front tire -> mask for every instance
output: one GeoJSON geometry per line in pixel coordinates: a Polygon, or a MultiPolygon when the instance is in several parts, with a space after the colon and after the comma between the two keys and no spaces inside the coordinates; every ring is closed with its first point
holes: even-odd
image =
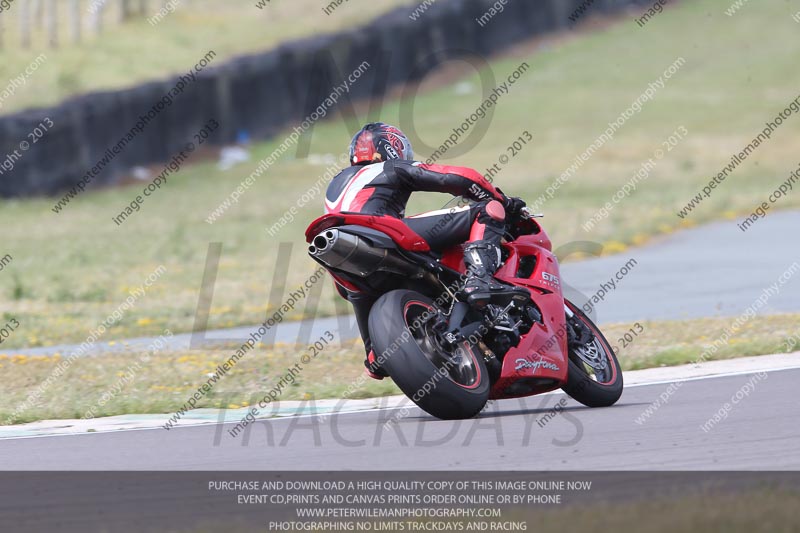
{"type": "Polygon", "coordinates": [[[448,420],[472,418],[483,409],[489,397],[490,381],[483,356],[478,348],[465,342],[454,350],[446,350],[439,341],[439,337],[430,327],[435,311],[431,299],[411,290],[395,290],[381,296],[371,310],[369,318],[369,331],[374,351],[379,363],[399,387],[415,404],[428,413],[438,418],[448,420]]]}
{"type": "Polygon", "coordinates": [[[581,309],[566,300],[566,304],[578,320],[590,329],[594,336],[592,341],[580,349],[569,348],[568,379],[562,390],[575,400],[589,407],[607,407],[617,403],[623,391],[623,379],[621,369],[612,348],[597,326],[593,322],[581,309]]]}

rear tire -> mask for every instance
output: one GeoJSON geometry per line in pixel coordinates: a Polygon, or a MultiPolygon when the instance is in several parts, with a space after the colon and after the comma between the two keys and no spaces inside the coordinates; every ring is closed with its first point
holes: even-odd
{"type": "Polygon", "coordinates": [[[581,309],[567,301],[565,303],[578,319],[588,326],[594,335],[599,347],[603,349],[610,375],[604,382],[600,382],[596,377],[589,373],[591,366],[584,362],[573,349],[569,349],[568,379],[562,390],[578,402],[589,407],[607,407],[616,403],[622,395],[623,389],[623,377],[618,361],[610,345],[599,329],[581,309]]]}
{"type": "Polygon", "coordinates": [[[490,380],[482,354],[478,348],[465,343],[454,352],[447,352],[438,349],[437,336],[427,329],[425,318],[433,308],[431,299],[411,290],[395,290],[381,296],[373,306],[369,318],[369,331],[374,351],[379,363],[399,387],[415,404],[428,413],[438,418],[448,420],[472,418],[483,409],[489,397],[490,380]]]}

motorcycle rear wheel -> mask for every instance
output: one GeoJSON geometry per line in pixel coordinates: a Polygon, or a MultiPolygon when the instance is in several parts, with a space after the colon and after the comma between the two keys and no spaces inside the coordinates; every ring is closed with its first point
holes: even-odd
{"type": "Polygon", "coordinates": [[[373,306],[369,318],[369,331],[374,351],[379,363],[404,393],[419,407],[435,417],[447,420],[471,418],[480,413],[488,400],[490,388],[490,380],[482,353],[478,347],[465,342],[452,350],[446,348],[435,331],[430,326],[434,310],[431,299],[411,290],[395,290],[381,296],[373,306]]]}

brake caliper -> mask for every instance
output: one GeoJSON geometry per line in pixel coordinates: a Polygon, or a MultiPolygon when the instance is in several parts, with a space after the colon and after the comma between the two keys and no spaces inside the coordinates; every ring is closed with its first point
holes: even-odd
{"type": "Polygon", "coordinates": [[[568,331],[568,343],[571,348],[574,348],[584,346],[589,343],[594,339],[594,335],[590,329],[577,316],[573,315],[574,316],[567,316],[566,321],[569,326],[568,331]]]}

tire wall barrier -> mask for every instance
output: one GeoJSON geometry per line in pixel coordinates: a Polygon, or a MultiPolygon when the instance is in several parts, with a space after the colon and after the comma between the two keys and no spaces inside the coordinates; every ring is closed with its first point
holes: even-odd
{"type": "MultiPolygon", "coordinates": [[[[246,131],[253,140],[271,138],[302,122],[347,77],[365,61],[371,66],[331,110],[350,105],[350,101],[382,97],[388,90],[420,79],[443,62],[471,55],[489,56],[531,37],[570,28],[570,15],[587,0],[505,0],[504,11],[482,26],[476,21],[500,2],[493,0],[439,0],[414,21],[409,16],[420,4],[399,8],[362,27],[332,35],[292,41],[270,51],[223,61],[215,60],[162,111],[93,178],[87,188],[113,184],[133,167],[169,162],[212,117],[222,125],[210,137],[211,144],[222,145],[234,142],[239,131],[246,131]]],[[[0,117],[0,170],[0,198],[59,194],[75,185],[178,82],[178,76],[122,90],[83,94],[50,108],[28,110],[0,117]],[[11,170],[1,165],[45,118],[52,120],[53,126],[13,162],[11,170]]],[[[594,0],[586,14],[618,12],[636,4],[646,8],[643,0],[594,0]]],[[[336,11],[330,16],[347,16],[336,11]]],[[[206,53],[198,50],[198,60],[206,53]]]]}

